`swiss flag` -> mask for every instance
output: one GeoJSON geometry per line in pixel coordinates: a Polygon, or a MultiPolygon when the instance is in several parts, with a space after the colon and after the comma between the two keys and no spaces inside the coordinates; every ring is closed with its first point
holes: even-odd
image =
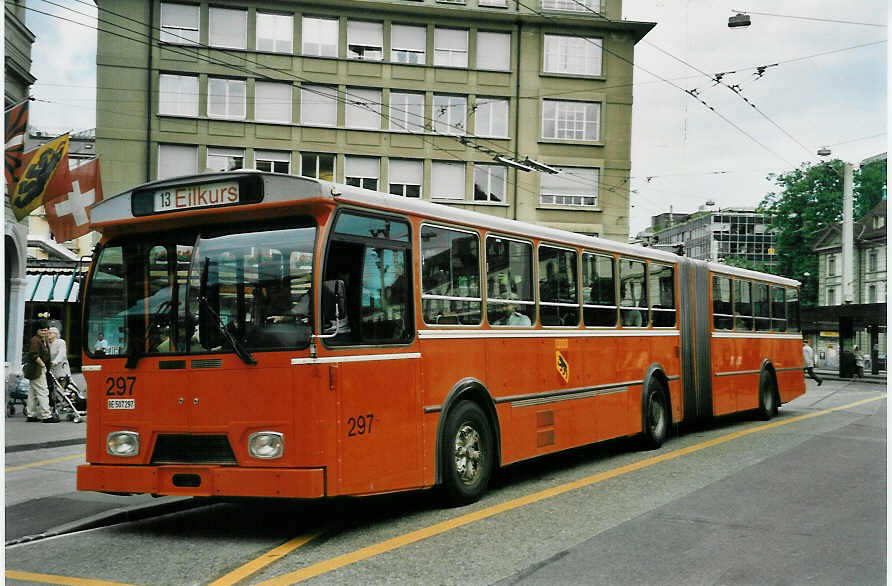
{"type": "Polygon", "coordinates": [[[90,216],[89,207],[103,199],[100,172],[99,159],[94,159],[89,162],[70,170],[72,185],[71,192],[44,202],[46,219],[56,241],[61,243],[82,236],[90,231],[90,216]]]}

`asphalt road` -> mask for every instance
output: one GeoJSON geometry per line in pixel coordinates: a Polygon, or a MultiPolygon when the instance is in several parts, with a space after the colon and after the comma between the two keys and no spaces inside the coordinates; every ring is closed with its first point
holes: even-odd
{"type": "MultiPolygon", "coordinates": [[[[886,584],[886,387],[829,380],[781,409],[780,416],[767,424],[744,417],[727,418],[690,430],[653,452],[634,452],[630,441],[619,440],[509,467],[497,474],[490,492],[479,504],[443,510],[429,492],[316,502],[254,502],[222,503],[6,547],[6,583],[73,583],[77,579],[136,584],[176,584],[293,583],[307,578],[313,584],[782,584],[886,584]]],[[[63,474],[78,463],[73,459],[49,465],[63,470],[43,472],[40,466],[19,471],[37,474],[63,474]]],[[[13,480],[7,453],[7,493],[13,480]]],[[[11,506],[24,510],[31,498],[11,506]]],[[[7,529],[12,510],[7,505],[7,529]]]]}

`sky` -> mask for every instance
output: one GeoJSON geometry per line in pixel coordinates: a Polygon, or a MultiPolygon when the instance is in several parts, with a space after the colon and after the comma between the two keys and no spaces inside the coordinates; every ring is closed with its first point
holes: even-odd
{"type": "MultiPolygon", "coordinates": [[[[818,148],[829,147],[833,157],[858,164],[863,159],[887,151],[888,0],[858,0],[846,3],[821,0],[623,0],[623,19],[657,23],[635,48],[630,226],[632,236],[649,225],[651,216],[668,211],[693,212],[710,200],[716,203],[712,209],[756,205],[777,187],[766,176],[788,172],[806,162],[819,163],[818,148]],[[751,27],[731,30],[727,19],[738,11],[750,13],[751,27]],[[722,84],[715,84],[714,76],[721,73],[722,84]],[[769,66],[758,76],[759,66],[769,66]]],[[[95,128],[95,69],[96,31],[58,18],[94,23],[80,13],[96,16],[95,4],[89,0],[51,0],[71,11],[40,0],[28,0],[27,24],[37,37],[32,49],[32,73],[39,79],[32,88],[31,127],[60,133],[95,128]]],[[[602,177],[602,189],[616,186],[622,179],[607,172],[602,177]]]]}

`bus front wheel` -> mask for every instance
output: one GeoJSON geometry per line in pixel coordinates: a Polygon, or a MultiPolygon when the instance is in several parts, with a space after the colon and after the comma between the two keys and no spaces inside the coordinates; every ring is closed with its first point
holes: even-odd
{"type": "Polygon", "coordinates": [[[669,423],[668,403],[662,385],[656,380],[651,380],[646,389],[646,397],[644,402],[643,427],[641,442],[643,449],[647,450],[658,449],[663,443],[668,435],[669,423]]]}
{"type": "Polygon", "coordinates": [[[477,501],[485,492],[494,467],[493,434],[487,417],[478,405],[469,401],[463,401],[449,412],[445,425],[445,431],[442,454],[443,470],[443,488],[447,502],[453,505],[463,505],[477,501]]]}

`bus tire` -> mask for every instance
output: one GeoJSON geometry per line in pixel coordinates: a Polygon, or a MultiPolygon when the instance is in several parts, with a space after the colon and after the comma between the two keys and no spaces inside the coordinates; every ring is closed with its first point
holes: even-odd
{"type": "Polygon", "coordinates": [[[767,421],[777,414],[778,410],[778,406],[776,398],[775,384],[772,376],[767,370],[763,370],[760,375],[759,384],[759,405],[757,412],[759,419],[767,421]]]}
{"type": "Polygon", "coordinates": [[[443,491],[447,503],[454,506],[469,504],[478,500],[485,492],[494,467],[494,452],[492,428],[484,412],[476,403],[469,401],[462,401],[448,413],[444,428],[445,432],[442,450],[443,474],[443,491]]]}
{"type": "Polygon", "coordinates": [[[646,395],[644,404],[644,412],[642,417],[643,427],[641,442],[642,449],[648,450],[659,449],[668,435],[669,425],[669,417],[668,404],[663,387],[658,380],[652,378],[646,389],[646,395]]]}

